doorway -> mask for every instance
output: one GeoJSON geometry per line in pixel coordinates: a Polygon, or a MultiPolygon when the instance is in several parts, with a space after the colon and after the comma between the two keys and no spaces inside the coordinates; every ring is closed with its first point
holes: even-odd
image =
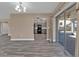
{"type": "Polygon", "coordinates": [[[37,17],[34,21],[34,39],[37,40],[47,40],[47,23],[45,18],[37,17]]]}

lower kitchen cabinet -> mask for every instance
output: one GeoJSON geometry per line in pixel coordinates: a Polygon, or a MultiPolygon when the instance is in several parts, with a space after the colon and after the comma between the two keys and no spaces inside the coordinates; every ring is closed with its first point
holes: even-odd
{"type": "Polygon", "coordinates": [[[75,38],[71,37],[68,35],[66,37],[66,43],[65,41],[66,45],[64,46],[66,46],[65,49],[73,56],[75,56],[75,38]]]}

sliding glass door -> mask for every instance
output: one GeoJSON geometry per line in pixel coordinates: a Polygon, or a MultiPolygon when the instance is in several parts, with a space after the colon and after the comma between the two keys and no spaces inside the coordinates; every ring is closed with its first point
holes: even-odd
{"type": "Polygon", "coordinates": [[[57,25],[56,30],[57,28],[56,32],[57,40],[64,48],[66,50],[73,56],[75,56],[75,43],[76,37],[77,25],[76,12],[76,5],[75,4],[73,5],[69,8],[67,9],[59,15],[56,17],[56,22],[57,20],[56,25],[57,25]]]}
{"type": "Polygon", "coordinates": [[[65,49],[73,56],[75,56],[75,47],[76,33],[77,24],[76,15],[76,6],[74,4],[73,6],[65,11],[65,18],[66,22],[65,27],[65,38],[66,36],[65,41],[65,49]]]}
{"type": "Polygon", "coordinates": [[[64,13],[63,13],[57,17],[58,24],[56,25],[58,25],[57,30],[58,28],[57,32],[58,36],[57,34],[58,40],[58,42],[62,45],[64,46],[64,42],[65,34],[64,27],[65,29],[64,24],[64,13]]]}

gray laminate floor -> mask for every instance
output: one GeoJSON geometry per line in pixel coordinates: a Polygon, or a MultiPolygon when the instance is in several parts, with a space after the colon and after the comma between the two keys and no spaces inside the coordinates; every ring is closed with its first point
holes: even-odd
{"type": "Polygon", "coordinates": [[[63,48],[57,43],[49,43],[46,39],[45,35],[43,33],[42,35],[38,34],[37,36],[36,34],[36,39],[33,41],[11,41],[9,37],[6,35],[0,36],[0,56],[3,57],[65,57],[68,55],[65,55],[63,48]]]}

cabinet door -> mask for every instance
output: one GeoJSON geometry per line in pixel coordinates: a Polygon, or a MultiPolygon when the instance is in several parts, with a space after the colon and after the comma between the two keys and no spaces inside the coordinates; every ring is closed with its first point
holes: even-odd
{"type": "Polygon", "coordinates": [[[67,37],[66,40],[66,44],[67,42],[66,46],[66,50],[73,56],[75,55],[75,39],[71,37],[67,37]]]}
{"type": "Polygon", "coordinates": [[[59,43],[64,46],[64,32],[59,32],[59,43]]]}

